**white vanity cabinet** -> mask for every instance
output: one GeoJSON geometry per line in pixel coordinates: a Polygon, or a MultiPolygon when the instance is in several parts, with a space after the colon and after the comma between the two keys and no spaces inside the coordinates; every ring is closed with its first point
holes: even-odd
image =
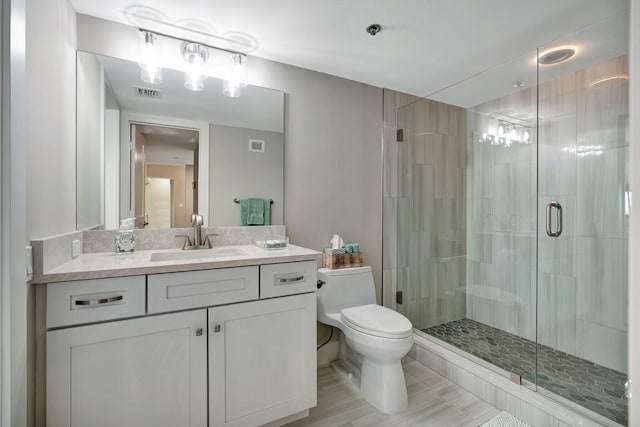
{"type": "Polygon", "coordinates": [[[315,261],[260,265],[135,276],[113,279],[96,279],[47,285],[46,382],[46,408],[47,426],[155,426],[236,426],[253,427],[303,413],[316,404],[316,330],[315,261]],[[260,292],[266,285],[276,291],[260,292]]]}
{"type": "Polygon", "coordinates": [[[316,406],[316,299],[315,292],[227,306],[209,308],[209,396],[210,426],[258,426],[316,406]]]}
{"type": "Polygon", "coordinates": [[[207,426],[207,357],[206,310],[197,310],[55,330],[47,333],[47,426],[89,426],[94,427],[141,426],[207,426]]]}

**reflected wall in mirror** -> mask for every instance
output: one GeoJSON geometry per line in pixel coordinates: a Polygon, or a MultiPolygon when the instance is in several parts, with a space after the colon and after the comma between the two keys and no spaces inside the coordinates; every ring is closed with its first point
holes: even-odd
{"type": "Polygon", "coordinates": [[[136,227],[157,228],[190,226],[191,213],[203,214],[207,226],[226,226],[241,225],[240,206],[233,199],[255,198],[270,199],[270,224],[283,224],[284,150],[284,92],[253,86],[244,87],[240,98],[229,98],[222,95],[222,81],[211,77],[205,80],[205,91],[195,92],[184,89],[184,74],[180,71],[165,68],[162,85],[150,85],[141,81],[138,64],[130,61],[78,51],[77,58],[77,229],[116,229],[123,218],[135,218],[136,227]]]}

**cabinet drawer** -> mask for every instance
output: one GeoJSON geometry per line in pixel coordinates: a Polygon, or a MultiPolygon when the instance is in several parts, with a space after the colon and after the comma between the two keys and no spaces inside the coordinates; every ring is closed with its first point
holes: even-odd
{"type": "Polygon", "coordinates": [[[260,266],[260,298],[269,298],[296,294],[315,291],[317,287],[317,261],[303,261],[298,262],[264,265],[260,266]]]}
{"type": "Polygon", "coordinates": [[[47,285],[47,328],[137,316],[145,315],[145,276],[133,276],[129,277],[97,279],[51,284],[47,285]]]}
{"type": "Polygon", "coordinates": [[[174,273],[148,275],[148,313],[154,313],[218,305],[258,299],[258,266],[230,268],[174,273]]]}

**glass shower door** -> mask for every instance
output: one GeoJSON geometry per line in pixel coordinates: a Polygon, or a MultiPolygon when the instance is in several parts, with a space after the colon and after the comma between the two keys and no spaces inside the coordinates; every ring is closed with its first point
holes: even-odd
{"type": "Polygon", "coordinates": [[[532,52],[399,109],[397,117],[398,127],[403,130],[402,140],[397,142],[397,288],[402,294],[402,302],[396,302],[397,310],[408,317],[416,329],[449,345],[455,351],[471,354],[478,363],[518,382],[521,377],[525,386],[535,388],[536,356],[536,258],[536,160],[537,86],[536,53],[532,52]]]}
{"type": "MultiPolygon", "coordinates": [[[[552,64],[539,63],[538,180],[538,196],[537,359],[537,390],[555,399],[580,405],[596,415],[627,425],[627,405],[624,397],[627,363],[627,248],[628,220],[631,198],[628,182],[628,59],[625,43],[614,46],[600,46],[609,50],[607,59],[594,63],[582,62],[578,52],[574,60],[552,64]]],[[[624,18],[621,22],[603,22],[615,37],[626,40],[624,18]]],[[[555,46],[568,46],[573,39],[588,39],[588,31],[597,30],[597,25],[566,40],[540,50],[542,56],[555,46]]],[[[593,51],[583,53],[598,56],[598,46],[589,46],[593,51]]]]}

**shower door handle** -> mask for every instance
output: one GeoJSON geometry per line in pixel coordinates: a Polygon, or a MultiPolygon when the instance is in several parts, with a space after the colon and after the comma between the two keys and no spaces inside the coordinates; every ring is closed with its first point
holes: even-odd
{"type": "Polygon", "coordinates": [[[554,201],[548,204],[546,208],[546,232],[548,236],[553,237],[559,237],[562,232],[562,225],[563,221],[562,212],[562,207],[559,203],[554,201]],[[555,232],[551,230],[552,215],[552,211],[555,207],[556,211],[556,221],[557,223],[555,232]]]}

